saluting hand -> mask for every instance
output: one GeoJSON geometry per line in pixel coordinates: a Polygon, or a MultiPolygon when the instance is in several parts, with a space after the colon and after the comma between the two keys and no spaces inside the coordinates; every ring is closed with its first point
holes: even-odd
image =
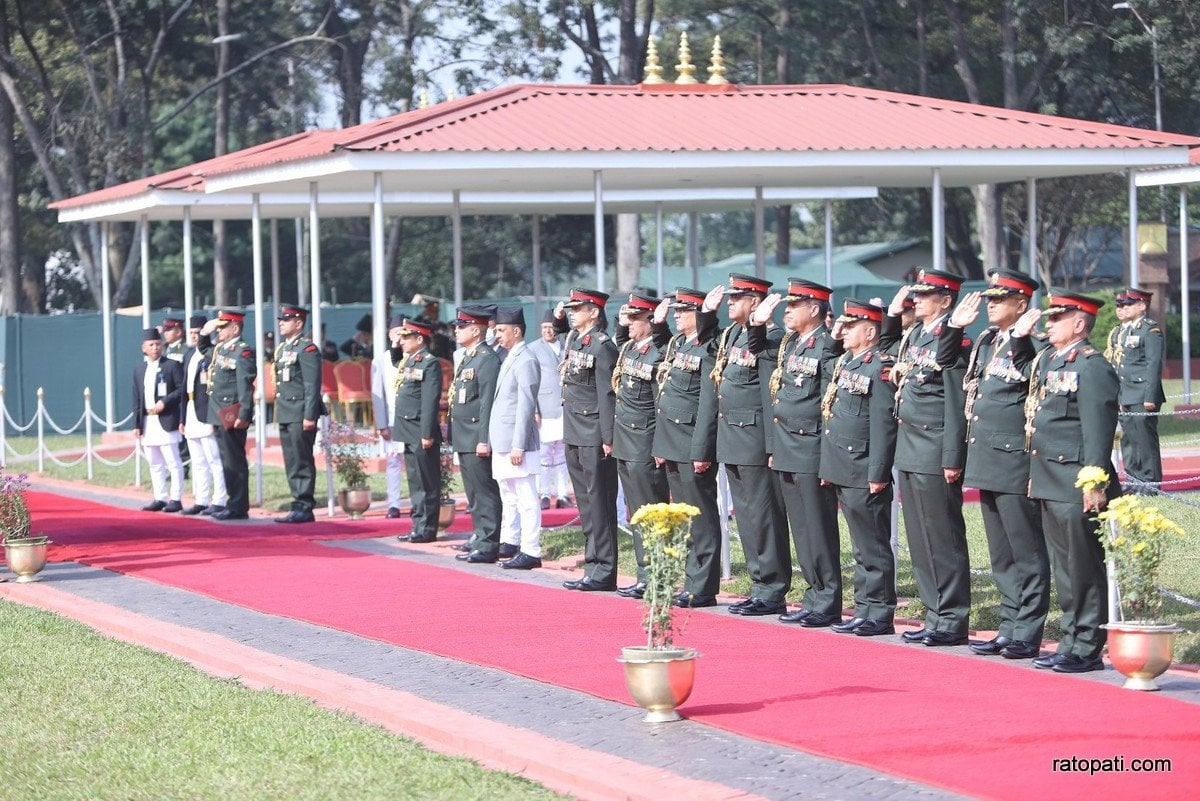
{"type": "Polygon", "coordinates": [[[725,285],[722,284],[715,287],[707,293],[704,301],[702,307],[704,311],[711,312],[716,311],[720,304],[725,293],[725,285]]]}
{"type": "Polygon", "coordinates": [[[749,322],[753,325],[759,326],[767,324],[771,319],[775,309],[783,297],[778,293],[771,293],[764,298],[754,309],[751,313],[749,322]]]}
{"type": "Polygon", "coordinates": [[[1018,337],[1022,337],[1029,336],[1035,325],[1042,315],[1042,310],[1038,309],[1030,309],[1020,316],[1013,327],[1013,336],[1018,337]]]}
{"type": "Polygon", "coordinates": [[[899,316],[904,312],[904,302],[908,297],[911,291],[911,285],[905,285],[900,287],[890,304],[887,311],[889,315],[894,317],[899,316]]]}
{"type": "Polygon", "coordinates": [[[652,318],[653,323],[658,324],[665,322],[670,308],[670,297],[661,300],[656,307],[653,313],[652,318]]]}
{"type": "Polygon", "coordinates": [[[949,319],[949,326],[962,329],[967,327],[977,319],[982,301],[982,294],[978,290],[966,294],[961,300],[949,319]]]}
{"type": "Polygon", "coordinates": [[[565,301],[559,301],[556,305],[553,313],[556,319],[565,319],[565,301]]]}

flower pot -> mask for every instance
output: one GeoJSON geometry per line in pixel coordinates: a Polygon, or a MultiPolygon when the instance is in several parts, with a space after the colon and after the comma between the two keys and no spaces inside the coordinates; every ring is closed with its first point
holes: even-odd
{"type": "Polygon", "coordinates": [[[1175,635],[1183,630],[1177,624],[1148,621],[1125,621],[1103,624],[1108,633],[1107,640],[1109,657],[1115,669],[1126,677],[1124,688],[1147,691],[1154,691],[1159,689],[1154,680],[1171,665],[1175,635]]]}
{"type": "Polygon", "coordinates": [[[44,536],[27,541],[5,542],[4,545],[6,562],[10,570],[18,576],[17,583],[24,583],[39,580],[35,577],[45,566],[47,559],[47,550],[49,542],[44,536]]]}
{"type": "Polygon", "coordinates": [[[371,490],[367,488],[358,488],[356,489],[343,489],[338,491],[338,498],[340,506],[349,516],[353,520],[361,520],[371,504],[371,490]]]}
{"type": "Polygon", "coordinates": [[[695,673],[695,660],[700,656],[693,648],[671,647],[656,650],[643,646],[622,647],[622,656],[617,660],[624,664],[627,689],[632,697],[647,713],[643,720],[652,723],[676,721],[682,719],[675,709],[689,698],[693,686],[695,673]]]}
{"type": "Polygon", "coordinates": [[[441,503],[439,507],[438,526],[439,529],[445,529],[454,522],[456,511],[456,504],[451,500],[450,502],[441,503]]]}

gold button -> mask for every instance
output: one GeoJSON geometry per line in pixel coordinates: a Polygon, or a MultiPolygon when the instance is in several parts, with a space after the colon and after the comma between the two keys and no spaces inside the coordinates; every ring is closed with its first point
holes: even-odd
{"type": "Polygon", "coordinates": [[[1064,457],[1060,454],[1057,458],[1058,462],[1062,462],[1064,457]]]}
{"type": "Polygon", "coordinates": [[[1033,451],[1032,449],[1031,455],[1037,455],[1038,452],[1035,448],[1033,451]]]}
{"type": "Polygon", "coordinates": [[[978,415],[975,415],[973,418],[974,421],[978,421],[980,419],[978,415]]]}
{"type": "Polygon", "coordinates": [[[973,444],[976,442],[976,438],[972,437],[969,441],[972,445],[973,444]]]}
{"type": "Polygon", "coordinates": [[[1011,448],[1011,444],[1010,443],[1006,443],[1005,445],[1005,449],[1007,450],[1011,448]]]}

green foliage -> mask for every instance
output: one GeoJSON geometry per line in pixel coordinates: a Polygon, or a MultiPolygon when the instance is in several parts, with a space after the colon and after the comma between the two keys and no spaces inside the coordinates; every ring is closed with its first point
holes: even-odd
{"type": "Polygon", "coordinates": [[[366,451],[373,442],[358,433],[353,427],[343,422],[331,420],[326,440],[327,453],[333,465],[341,489],[360,489],[368,487],[367,476],[365,467],[366,451]]]}

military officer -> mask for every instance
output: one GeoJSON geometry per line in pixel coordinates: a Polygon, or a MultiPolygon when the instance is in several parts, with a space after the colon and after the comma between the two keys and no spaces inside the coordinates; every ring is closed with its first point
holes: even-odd
{"type": "Polygon", "coordinates": [[[823,431],[819,467],[819,479],[835,488],[848,528],[855,559],[854,586],[854,612],[851,619],[832,625],[834,631],[864,636],[894,634],[896,566],[890,542],[891,533],[892,473],[897,425],[893,412],[895,390],[890,378],[892,360],[879,336],[883,310],[877,305],[848,298],[830,336],[841,336],[845,350],[835,363],[822,402],[823,431]]]}
{"type": "MultiPolygon", "coordinates": [[[[619,349],[612,380],[615,396],[615,415],[613,455],[617,462],[618,475],[630,516],[643,505],[670,501],[670,492],[664,467],[656,462],[651,455],[656,424],[657,370],[672,333],[664,321],[670,302],[639,293],[630,293],[628,303],[620,308],[614,341],[619,349]]],[[[618,590],[618,595],[641,599],[645,589],[647,561],[639,530],[633,529],[633,541],[638,569],[636,583],[618,590]]]]}
{"type": "Polygon", "coordinates": [[[1131,287],[1115,296],[1116,312],[1120,324],[1110,331],[1105,355],[1115,368],[1120,382],[1120,422],[1122,430],[1121,451],[1125,471],[1131,480],[1131,490],[1140,491],[1157,488],[1162,483],[1162,470],[1158,428],[1158,412],[1165,399],[1161,380],[1164,351],[1164,337],[1161,325],[1145,316],[1153,293],[1131,287]]]}
{"type": "MultiPolygon", "coordinates": [[[[1106,639],[1102,626],[1107,620],[1107,589],[1104,551],[1097,534],[1098,524],[1093,515],[1121,492],[1110,457],[1118,414],[1119,381],[1112,366],[1088,341],[1102,302],[1074,292],[1052,290],[1046,314],[1049,345],[1035,356],[1027,413],[1028,445],[1030,449],[1030,497],[1039,502],[1057,594],[1062,611],[1062,633],[1056,653],[1034,658],[1033,666],[1063,673],[1077,673],[1104,669],[1100,653],[1106,639]],[[1102,468],[1111,477],[1107,488],[1087,491],[1076,488],[1079,470],[1085,466],[1102,468]]],[[[1014,342],[1027,338],[1042,311],[1026,311],[1013,329],[1014,342]]]]}
{"type": "Polygon", "coordinates": [[[184,336],[184,321],[180,318],[168,317],[163,320],[161,325],[163,344],[163,357],[167,358],[182,364],[187,349],[184,336]]]}
{"type": "Polygon", "coordinates": [[[413,318],[404,317],[393,320],[389,332],[392,360],[397,369],[395,412],[392,427],[392,440],[404,446],[409,495],[412,506],[412,530],[410,534],[397,536],[399,540],[415,543],[427,543],[436,540],[439,510],[441,469],[440,450],[442,436],[438,413],[442,392],[442,369],[440,361],[429,352],[428,345],[432,332],[430,324],[413,318]]]}
{"type": "Polygon", "coordinates": [[[603,292],[587,289],[572,289],[569,300],[555,308],[555,329],[562,334],[569,330],[565,315],[570,312],[570,330],[561,364],[564,412],[564,440],[569,474],[576,497],[585,538],[585,578],[563,582],[567,589],[586,591],[612,591],[616,590],[617,523],[616,519],[617,469],[613,453],[615,402],[612,380],[618,349],[602,329],[603,311],[609,296],[603,292]]]}
{"type": "Polygon", "coordinates": [[[836,489],[818,479],[822,425],[821,404],[833,364],[843,350],[841,341],[833,339],[825,321],[832,290],[824,285],[798,278],[789,278],[787,295],[770,294],[751,316],[751,332],[759,331],[781,299],[786,302],[783,325],[787,331],[780,345],[777,365],[770,378],[770,416],[775,432],[770,465],[778,475],[796,554],[808,586],[800,609],[781,615],[780,620],[816,629],[840,622],[842,605],[841,566],[836,489]]]}
{"type": "Polygon", "coordinates": [[[883,337],[900,336],[904,300],[911,294],[915,304],[916,322],[902,334],[893,375],[897,388],[896,414],[898,422],[895,465],[898,470],[904,519],[918,592],[927,611],[923,629],[901,635],[905,641],[937,646],[966,644],[970,605],[970,577],[962,503],[962,474],[966,458],[966,444],[961,359],[962,332],[947,325],[947,317],[956,300],[963,279],[942,270],[921,270],[916,283],[900,290],[889,306],[884,323],[883,337]]]}
{"type": "Polygon", "coordinates": [[[727,298],[731,325],[722,332],[712,376],[717,385],[718,415],[716,453],[718,461],[725,465],[747,567],[752,583],[749,599],[730,605],[730,613],[751,616],[776,615],[786,611],[785,596],[790,586],[791,569],[787,522],[778,481],[767,464],[773,433],[763,410],[770,407],[769,384],[782,332],[773,327],[761,330],[756,336],[751,336],[749,325],[752,312],[768,294],[770,282],[751,276],[731,273],[728,285],[715,286],[705,298],[704,311],[714,312],[723,298],[727,298]]]}
{"type": "Polygon", "coordinates": [[[696,506],[701,512],[693,521],[684,588],[674,601],[678,607],[715,607],[721,575],[721,564],[718,552],[721,540],[720,517],[717,501],[717,474],[715,452],[717,412],[715,386],[710,377],[716,358],[718,324],[716,312],[702,310],[705,295],[696,289],[679,287],[671,306],[678,331],[668,342],[657,378],[660,388],[657,406],[657,417],[651,451],[654,459],[664,467],[671,495],[674,500],[696,506]]]}
{"type": "Polygon", "coordinates": [[[968,445],[963,485],[979,488],[980,507],[989,549],[992,573],[1001,597],[997,637],[969,645],[974,653],[1017,659],[1037,657],[1049,606],[1049,561],[1038,504],[1027,496],[1030,458],[1025,446],[1025,408],[1034,349],[1014,346],[1011,328],[1028,308],[1039,282],[1017,271],[992,270],[988,289],[966,295],[952,314],[948,325],[961,331],[973,323],[985,298],[989,326],[976,340],[970,352],[964,382],[968,445]]]}
{"type": "Polygon", "coordinates": [[[212,513],[213,520],[246,519],[249,511],[248,466],[245,448],[248,431],[254,416],[253,391],[256,369],[254,352],[241,337],[245,314],[234,309],[222,309],[216,318],[204,323],[198,339],[198,348],[210,366],[208,416],[208,422],[213,425],[220,453],[228,498],[225,509],[212,513]],[[211,342],[214,330],[217,334],[217,343],[211,342]]]}
{"type": "Polygon", "coordinates": [[[276,393],[275,413],[289,486],[293,499],[289,514],[275,521],[281,523],[305,523],[314,521],[316,467],[313,452],[317,431],[317,423],[324,410],[321,398],[322,359],[319,347],[303,333],[308,314],[305,308],[286,304],[281,305],[278,316],[278,325],[281,342],[276,349],[271,369],[275,370],[276,393]]]}
{"type": "Polygon", "coordinates": [[[458,311],[455,323],[456,340],[462,351],[449,392],[449,409],[451,444],[459,459],[460,469],[474,530],[469,551],[455,556],[458,560],[473,563],[492,563],[497,560],[500,546],[501,500],[500,490],[492,472],[492,455],[488,442],[491,410],[495,396],[500,362],[494,351],[483,344],[484,336],[492,317],[491,312],[480,308],[463,308],[458,311]]]}

